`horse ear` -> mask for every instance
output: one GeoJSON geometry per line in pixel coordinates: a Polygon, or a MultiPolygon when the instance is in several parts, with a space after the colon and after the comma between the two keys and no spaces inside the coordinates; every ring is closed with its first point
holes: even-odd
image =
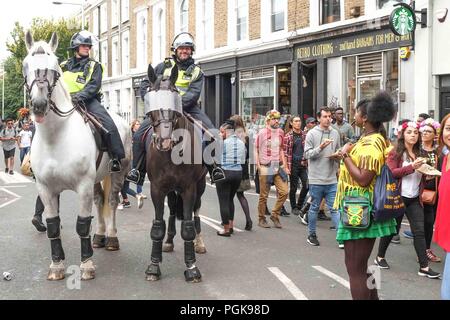
{"type": "Polygon", "coordinates": [[[149,82],[153,84],[155,82],[156,78],[157,78],[154,70],[151,64],[149,64],[147,73],[149,81],[149,82]]]}
{"type": "Polygon", "coordinates": [[[170,78],[169,78],[172,85],[175,85],[176,82],[178,77],[178,68],[176,64],[172,69],[171,72],[170,78]]]}
{"type": "Polygon", "coordinates": [[[55,52],[56,52],[56,50],[58,46],[58,42],[59,40],[57,35],[56,32],[53,32],[50,42],[50,46],[52,51],[55,52]]]}
{"type": "Polygon", "coordinates": [[[33,37],[29,29],[26,33],[25,38],[25,42],[27,50],[28,52],[33,47],[34,43],[33,37]]]}

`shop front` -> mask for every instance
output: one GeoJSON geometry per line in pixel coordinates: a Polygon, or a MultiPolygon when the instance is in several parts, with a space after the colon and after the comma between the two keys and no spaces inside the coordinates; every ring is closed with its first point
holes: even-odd
{"type": "Polygon", "coordinates": [[[382,89],[388,91],[399,108],[409,107],[405,98],[412,96],[407,83],[401,83],[401,75],[407,78],[412,76],[413,68],[408,63],[409,55],[405,54],[400,59],[399,50],[408,51],[412,41],[411,35],[401,36],[394,35],[386,25],[376,30],[370,29],[361,24],[349,26],[328,35],[320,34],[320,41],[297,42],[294,47],[296,57],[292,67],[296,70],[299,86],[292,89],[298,94],[292,98],[298,102],[300,114],[313,115],[322,106],[337,107],[339,106],[343,108],[349,122],[353,120],[356,102],[366,98],[369,99],[382,89]],[[403,62],[404,70],[400,70],[403,62]]]}
{"type": "Polygon", "coordinates": [[[203,108],[208,115],[217,125],[230,116],[236,113],[242,116],[248,128],[255,125],[259,128],[263,126],[265,114],[272,109],[277,109],[283,114],[291,114],[291,77],[290,72],[292,60],[292,50],[285,48],[265,52],[208,62],[199,62],[205,75],[204,88],[201,99],[203,108]]]}

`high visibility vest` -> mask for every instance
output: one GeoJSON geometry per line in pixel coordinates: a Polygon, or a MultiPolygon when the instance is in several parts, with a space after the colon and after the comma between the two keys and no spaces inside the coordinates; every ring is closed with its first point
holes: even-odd
{"type": "MultiPolygon", "coordinates": [[[[67,61],[61,62],[61,67],[63,71],[63,79],[68,89],[70,94],[79,92],[84,89],[85,85],[90,81],[94,70],[95,65],[97,62],[91,59],[86,65],[83,71],[76,72],[65,70],[65,68],[67,61]]],[[[102,77],[104,68],[101,64],[102,70],[102,77]]]]}
{"type": "MultiPolygon", "coordinates": [[[[191,82],[195,81],[199,77],[201,70],[197,65],[193,64],[186,69],[188,70],[184,70],[178,69],[178,75],[177,80],[175,84],[180,94],[180,95],[184,95],[187,91],[191,82]]],[[[177,63],[172,59],[167,59],[164,61],[165,67],[163,77],[170,77],[172,69],[177,63]]]]}

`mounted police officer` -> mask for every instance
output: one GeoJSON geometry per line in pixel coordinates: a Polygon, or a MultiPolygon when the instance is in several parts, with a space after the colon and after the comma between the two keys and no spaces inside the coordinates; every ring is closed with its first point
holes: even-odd
{"type": "MultiPolygon", "coordinates": [[[[155,67],[155,72],[156,76],[163,75],[163,77],[169,77],[174,66],[178,67],[178,77],[175,84],[182,98],[182,103],[183,111],[187,113],[202,124],[205,129],[213,129],[214,125],[208,117],[200,108],[198,104],[202,88],[204,77],[203,73],[200,67],[195,64],[192,55],[195,50],[195,44],[192,35],[186,32],[182,32],[174,38],[171,49],[173,53],[172,57],[166,59],[155,67]]],[[[136,183],[143,180],[145,176],[145,147],[142,138],[144,134],[151,125],[148,115],[136,133],[133,138],[133,168],[127,176],[127,180],[136,183]]],[[[212,179],[216,181],[220,180],[224,178],[223,171],[214,165],[208,167],[212,175],[212,179]]],[[[148,91],[150,83],[147,78],[141,82],[140,92],[142,100],[148,91]]]]}
{"type": "Polygon", "coordinates": [[[100,122],[104,129],[102,133],[111,159],[109,166],[111,172],[121,172],[121,159],[125,158],[124,148],[117,128],[113,120],[104,107],[100,104],[102,95],[101,90],[103,70],[103,66],[98,62],[89,57],[89,53],[93,43],[93,34],[83,30],[74,34],[71,39],[70,43],[70,47],[74,52],[74,56],[61,64],[64,81],[72,97],[72,102],[76,105],[82,102],[86,107],[87,111],[95,116],[100,122]]]}

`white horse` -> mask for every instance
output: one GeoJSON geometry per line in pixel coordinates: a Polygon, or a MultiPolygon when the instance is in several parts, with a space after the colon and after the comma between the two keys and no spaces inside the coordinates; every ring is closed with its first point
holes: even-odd
{"type": "Polygon", "coordinates": [[[115,214],[119,199],[118,195],[129,167],[131,155],[131,131],[120,117],[112,116],[117,126],[126,152],[126,158],[122,160],[122,172],[109,174],[108,167],[109,157],[106,152],[97,168],[96,163],[100,152],[96,145],[94,137],[89,126],[75,109],[70,96],[61,78],[62,72],[54,53],[58,45],[57,34],[53,33],[50,43],[40,41],[35,43],[29,30],[26,36],[27,57],[23,60],[23,73],[31,104],[31,109],[35,117],[36,130],[31,149],[31,163],[39,195],[44,205],[47,225],[47,234],[51,244],[52,262],[49,269],[47,280],[59,280],[64,278],[65,272],[63,262],[65,258],[60,235],[60,224],[58,198],[63,190],[74,190],[80,197],[80,211],[78,215],[76,230],[81,240],[81,279],[86,280],[95,278],[95,268],[92,258],[93,252],[90,235],[92,206],[94,201],[98,210],[97,232],[94,236],[94,247],[105,247],[110,250],[119,250],[115,220],[115,214]]]}

